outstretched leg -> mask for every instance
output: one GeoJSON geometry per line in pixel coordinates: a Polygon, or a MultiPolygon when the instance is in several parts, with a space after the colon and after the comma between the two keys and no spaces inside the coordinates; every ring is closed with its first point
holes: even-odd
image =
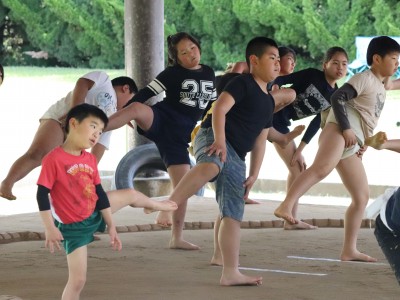
{"type": "Polygon", "coordinates": [[[332,123],[328,123],[324,128],[320,136],[319,143],[319,147],[314,161],[312,165],[298,176],[290,187],[285,199],[274,212],[275,216],[283,219],[293,225],[299,222],[294,218],[292,213],[294,205],[298,202],[298,199],[308,191],[312,186],[320,181],[328,175],[336,166],[340,160],[344,147],[344,140],[341,132],[337,124],[332,123]]]}
{"type": "MultiPolygon", "coordinates": [[[[173,212],[172,236],[169,245],[171,249],[196,250],[200,247],[183,239],[183,229],[186,212],[187,206],[187,200],[191,195],[181,199],[178,205],[178,209],[173,212]]],[[[190,169],[190,165],[173,165],[168,168],[168,172],[171,178],[172,183],[174,188],[175,189],[182,179],[188,173],[190,169]]],[[[192,195],[195,193],[194,191],[192,195]]],[[[173,200],[172,198],[169,199],[173,200]]]]}
{"type": "MultiPolygon", "coordinates": [[[[283,148],[278,144],[274,143],[277,152],[285,164],[289,172],[288,173],[286,190],[287,192],[294,181],[301,173],[301,169],[298,164],[292,165],[291,162],[293,156],[296,150],[296,146],[293,140],[286,146],[288,147],[283,148]]],[[[312,225],[299,220],[297,224],[292,224],[286,221],[284,223],[284,230],[307,229],[315,229],[316,227],[312,225]]],[[[293,205],[292,212],[292,216],[297,220],[298,201],[293,205]]]]}
{"type": "Polygon", "coordinates": [[[280,148],[285,148],[289,144],[304,131],[305,127],[305,125],[298,125],[291,131],[285,134],[283,134],[272,128],[269,131],[268,136],[268,140],[275,143],[275,144],[280,146],[280,148]]]}
{"type": "Polygon", "coordinates": [[[107,191],[107,195],[109,199],[112,213],[116,212],[124,207],[128,206],[140,208],[144,208],[144,213],[151,213],[155,211],[172,211],[177,209],[177,206],[175,202],[167,200],[162,200],[158,201],[150,198],[138,191],[133,189],[122,189],[120,190],[107,191]]]}
{"type": "Polygon", "coordinates": [[[349,261],[356,260],[354,261],[376,262],[376,259],[360,252],[357,248],[357,238],[366,206],[369,198],[369,188],[367,178],[364,167],[360,158],[353,154],[352,156],[340,161],[336,168],[346,188],[350,193],[352,201],[347,210],[346,210],[344,226],[345,232],[343,247],[340,258],[344,261],[349,261]]]}
{"type": "Polygon", "coordinates": [[[40,124],[33,140],[27,152],[16,160],[11,167],[5,179],[1,182],[0,189],[0,196],[9,200],[15,200],[16,196],[12,194],[12,189],[15,183],[23,178],[31,172],[32,170],[41,165],[41,162],[44,156],[56,147],[62,144],[64,139],[64,134],[59,122],[49,119],[47,120],[42,120],[40,124]]]}
{"type": "Polygon", "coordinates": [[[170,243],[170,248],[174,249],[195,250],[199,249],[199,247],[190,243],[185,241],[182,236],[186,209],[187,199],[193,195],[210,180],[216,176],[219,171],[219,167],[213,163],[201,163],[194,166],[179,182],[176,182],[176,186],[170,197],[171,200],[177,203],[178,209],[173,212],[173,216],[172,233],[170,243]]]}

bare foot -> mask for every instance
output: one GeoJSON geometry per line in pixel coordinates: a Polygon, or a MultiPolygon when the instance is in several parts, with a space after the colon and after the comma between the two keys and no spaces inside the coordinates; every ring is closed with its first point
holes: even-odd
{"type": "Polygon", "coordinates": [[[172,249],[190,250],[199,250],[200,248],[200,247],[196,245],[191,243],[184,240],[174,240],[172,238],[169,244],[169,248],[172,249]]]}
{"type": "Polygon", "coordinates": [[[17,198],[12,193],[12,186],[7,186],[3,181],[0,186],[0,197],[2,197],[8,200],[16,200],[17,198]]]}
{"type": "Polygon", "coordinates": [[[248,286],[257,286],[262,284],[262,277],[255,277],[247,276],[243,274],[238,271],[235,271],[230,274],[225,274],[224,270],[220,280],[220,285],[225,286],[240,286],[244,285],[248,286]]]}
{"type": "Polygon", "coordinates": [[[245,204],[260,204],[260,202],[249,198],[245,199],[245,204]]]}
{"type": "Polygon", "coordinates": [[[284,140],[282,141],[277,142],[277,143],[281,148],[285,148],[289,143],[303,132],[305,128],[305,125],[297,125],[293,130],[288,133],[284,134],[284,140]]]}
{"type": "Polygon", "coordinates": [[[355,251],[357,252],[348,255],[342,253],[340,257],[341,260],[344,261],[352,261],[365,262],[369,262],[374,263],[372,262],[377,262],[377,259],[368,255],[365,254],[358,251],[355,251]]]}
{"type": "Polygon", "coordinates": [[[173,211],[177,209],[178,207],[176,203],[172,201],[168,200],[157,201],[157,200],[150,199],[150,203],[148,207],[144,208],[144,213],[148,214],[152,213],[156,211],[173,211]]]}
{"type": "Polygon", "coordinates": [[[383,145],[387,140],[387,136],[385,132],[380,131],[371,137],[366,138],[365,141],[365,145],[373,147],[374,149],[381,150],[383,145]]]}
{"type": "Polygon", "coordinates": [[[221,254],[217,255],[218,254],[214,254],[211,260],[210,264],[214,266],[223,266],[223,262],[221,254]]]}
{"type": "Polygon", "coordinates": [[[313,230],[318,228],[318,226],[315,226],[307,223],[300,220],[299,219],[297,224],[291,224],[287,222],[284,222],[284,230],[313,230]]]}
{"type": "Polygon", "coordinates": [[[158,224],[163,227],[170,227],[172,224],[172,213],[168,211],[160,211],[157,216],[155,222],[157,224],[158,224]]]}
{"type": "Polygon", "coordinates": [[[291,209],[287,209],[287,208],[283,206],[283,202],[282,204],[278,206],[278,207],[274,212],[274,214],[276,217],[284,219],[286,221],[291,224],[296,224],[299,222],[292,216],[291,211],[291,209]]]}

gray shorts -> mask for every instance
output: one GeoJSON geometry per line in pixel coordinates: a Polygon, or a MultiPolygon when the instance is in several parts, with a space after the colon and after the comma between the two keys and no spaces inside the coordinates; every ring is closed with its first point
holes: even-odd
{"type": "Polygon", "coordinates": [[[228,142],[226,142],[227,152],[226,162],[222,163],[219,157],[215,155],[209,156],[205,151],[214,141],[213,129],[211,128],[200,128],[196,136],[194,146],[194,154],[197,164],[204,163],[214,163],[219,167],[220,171],[215,180],[216,199],[219,206],[220,213],[222,218],[229,217],[238,221],[242,221],[245,203],[244,199],[245,189],[243,185],[246,179],[246,167],[245,162],[238,156],[236,152],[228,142]]]}

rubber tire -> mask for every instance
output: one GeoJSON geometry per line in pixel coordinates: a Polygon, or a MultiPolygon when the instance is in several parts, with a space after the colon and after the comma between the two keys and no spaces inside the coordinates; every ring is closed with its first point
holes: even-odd
{"type": "MultiPolygon", "coordinates": [[[[165,166],[161,158],[159,151],[154,143],[150,143],[148,144],[140,145],[131,150],[122,158],[117,167],[115,173],[115,185],[116,189],[134,188],[134,181],[133,181],[137,174],[144,170],[149,169],[154,169],[158,170],[167,171],[165,166]]],[[[203,196],[204,194],[205,187],[203,187],[195,194],[198,196],[203,196]]],[[[190,158],[191,168],[195,165],[194,159],[190,158]]]]}

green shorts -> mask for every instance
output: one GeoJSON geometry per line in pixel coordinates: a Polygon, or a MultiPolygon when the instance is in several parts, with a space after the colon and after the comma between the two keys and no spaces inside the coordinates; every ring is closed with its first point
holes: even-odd
{"type": "Polygon", "coordinates": [[[69,224],[64,224],[59,222],[55,219],[55,224],[62,234],[64,239],[62,243],[67,255],[71,253],[78,248],[86,245],[92,242],[94,239],[93,235],[97,232],[105,232],[106,225],[102,217],[102,214],[98,211],[94,211],[93,214],[83,221],[69,224]]]}

